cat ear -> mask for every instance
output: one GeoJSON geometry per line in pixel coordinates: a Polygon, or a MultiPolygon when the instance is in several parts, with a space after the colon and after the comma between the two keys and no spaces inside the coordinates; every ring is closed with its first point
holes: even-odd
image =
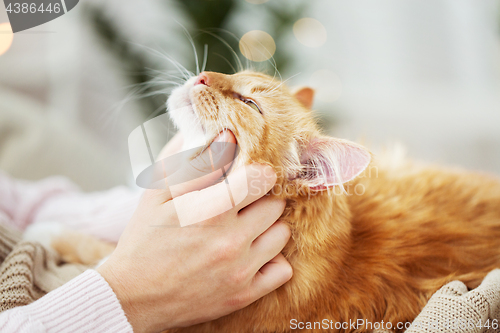
{"type": "Polygon", "coordinates": [[[311,140],[305,147],[301,154],[301,162],[303,170],[299,176],[303,182],[313,190],[323,190],[333,186],[342,184],[351,180],[358,176],[369,164],[371,159],[371,155],[369,151],[361,145],[345,140],[328,137],[318,137],[311,140]]]}
{"type": "Polygon", "coordinates": [[[307,108],[311,109],[312,108],[315,91],[311,88],[307,87],[302,87],[295,91],[294,94],[295,98],[304,106],[307,108]]]}

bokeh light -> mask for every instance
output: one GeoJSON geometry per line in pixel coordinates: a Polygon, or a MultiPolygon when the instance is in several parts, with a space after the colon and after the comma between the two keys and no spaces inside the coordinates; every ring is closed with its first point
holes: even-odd
{"type": "Polygon", "coordinates": [[[12,29],[10,23],[0,23],[0,55],[4,54],[10,47],[12,45],[13,39],[14,33],[13,35],[12,29]]]}
{"type": "Polygon", "coordinates": [[[325,27],[318,21],[312,18],[303,18],[295,22],[293,29],[294,34],[298,41],[306,46],[311,47],[320,47],[326,42],[327,38],[327,33],[325,27]]]}
{"type": "Polygon", "coordinates": [[[270,0],[245,0],[248,2],[254,4],[262,4],[267,2],[270,0]]]}
{"type": "Polygon", "coordinates": [[[332,71],[327,69],[323,69],[315,72],[311,75],[310,82],[311,86],[315,89],[316,93],[316,99],[322,102],[334,102],[340,98],[342,93],[342,84],[340,78],[332,71]]]}
{"type": "Polygon", "coordinates": [[[276,45],[274,39],[267,33],[263,31],[258,30],[254,30],[248,32],[240,39],[239,46],[241,53],[248,59],[256,62],[260,62],[265,61],[272,57],[276,50],[276,45]]]}

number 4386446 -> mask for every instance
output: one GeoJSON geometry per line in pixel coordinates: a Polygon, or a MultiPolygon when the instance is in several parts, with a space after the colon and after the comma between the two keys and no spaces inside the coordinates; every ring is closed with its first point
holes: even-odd
{"type": "Polygon", "coordinates": [[[27,13],[40,13],[47,12],[51,13],[53,12],[57,14],[61,11],[61,7],[60,3],[54,3],[56,4],[49,3],[46,5],[42,4],[38,5],[35,3],[10,3],[5,10],[9,13],[16,13],[14,14],[22,13],[26,14],[27,13]]]}

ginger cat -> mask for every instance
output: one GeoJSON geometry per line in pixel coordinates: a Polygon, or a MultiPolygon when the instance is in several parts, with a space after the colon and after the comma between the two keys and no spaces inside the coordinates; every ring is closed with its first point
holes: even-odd
{"type": "MultiPolygon", "coordinates": [[[[262,333],[291,332],[294,322],[347,322],[360,319],[372,322],[390,322],[394,328],[397,322],[410,322],[417,316],[432,294],[444,284],[455,279],[461,280],[470,288],[476,287],[487,273],[500,265],[500,180],[494,177],[470,172],[414,164],[404,161],[386,163],[371,158],[371,154],[362,146],[348,141],[325,136],[320,133],[311,110],[313,91],[307,87],[292,93],[285,85],[271,77],[257,72],[245,71],[233,75],[205,72],[191,79],[173,92],[168,102],[170,116],[187,139],[186,148],[208,143],[224,129],[234,132],[240,149],[237,165],[259,162],[273,165],[279,178],[270,194],[286,198],[287,206],[282,217],[291,226],[292,236],[283,253],[293,267],[294,277],[282,287],[243,309],[214,321],[169,332],[193,332],[262,333]]],[[[370,331],[364,327],[337,329],[332,324],[326,331],[337,332],[370,331]]]]}

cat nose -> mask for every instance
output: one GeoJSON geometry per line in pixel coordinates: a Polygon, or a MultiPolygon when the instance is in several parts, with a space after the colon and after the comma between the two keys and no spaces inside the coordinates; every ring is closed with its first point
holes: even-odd
{"type": "Polygon", "coordinates": [[[208,86],[209,86],[209,79],[206,73],[200,73],[198,77],[194,84],[195,86],[201,84],[208,86]]]}

